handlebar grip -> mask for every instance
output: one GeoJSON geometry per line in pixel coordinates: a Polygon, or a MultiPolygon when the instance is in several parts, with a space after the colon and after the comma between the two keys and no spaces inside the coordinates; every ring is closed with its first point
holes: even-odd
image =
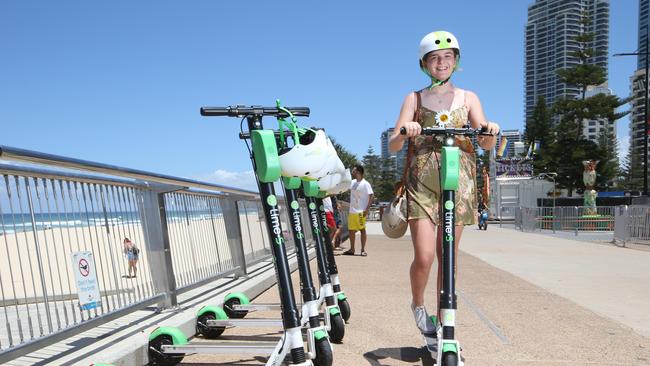
{"type": "Polygon", "coordinates": [[[309,117],[310,113],[310,108],[308,107],[284,107],[293,113],[295,117],[296,116],[300,116],[309,117]]]}
{"type": "Polygon", "coordinates": [[[201,107],[200,110],[200,114],[203,116],[230,116],[231,114],[231,108],[227,107],[201,107]]]}

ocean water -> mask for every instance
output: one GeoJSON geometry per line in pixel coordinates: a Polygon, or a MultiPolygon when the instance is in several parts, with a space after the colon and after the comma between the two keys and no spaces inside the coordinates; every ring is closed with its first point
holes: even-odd
{"type": "MultiPolygon", "coordinates": [[[[0,217],[0,235],[22,232],[31,231],[35,228],[38,230],[46,230],[55,228],[101,226],[111,226],[126,224],[141,224],[140,214],[137,212],[113,212],[105,214],[102,212],[81,212],[67,213],[63,212],[59,213],[54,212],[52,213],[35,213],[33,222],[31,214],[27,213],[3,213],[0,217]]],[[[196,211],[192,212],[176,211],[167,212],[168,220],[173,222],[184,221],[200,221],[221,218],[221,213],[211,213],[208,211],[196,211]]]]}

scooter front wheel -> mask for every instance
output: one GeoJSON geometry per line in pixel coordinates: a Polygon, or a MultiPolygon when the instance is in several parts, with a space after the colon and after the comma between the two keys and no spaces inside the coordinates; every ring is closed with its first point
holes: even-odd
{"type": "Polygon", "coordinates": [[[313,362],[313,366],[331,366],[333,363],[333,354],[331,345],[326,337],[316,341],[315,345],[316,349],[316,356],[313,362]]]}
{"type": "Polygon", "coordinates": [[[329,332],[330,339],[335,343],[340,343],[344,337],[345,333],[345,323],[340,313],[330,316],[331,328],[329,332]]]}
{"type": "Polygon", "coordinates": [[[457,366],[458,364],[458,356],[456,353],[452,352],[445,352],[442,357],[442,359],[441,366],[457,366]]]}
{"type": "Polygon", "coordinates": [[[339,300],[338,305],[340,309],[343,320],[347,322],[349,320],[351,313],[351,311],[349,303],[346,298],[345,300],[339,300]]]}

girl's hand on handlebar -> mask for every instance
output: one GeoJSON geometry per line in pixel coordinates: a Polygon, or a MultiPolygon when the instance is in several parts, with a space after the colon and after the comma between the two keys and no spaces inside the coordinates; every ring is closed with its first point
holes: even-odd
{"type": "Polygon", "coordinates": [[[407,138],[412,137],[419,136],[422,130],[422,129],[421,125],[417,122],[411,121],[406,123],[401,127],[405,129],[406,133],[401,135],[407,138]]]}
{"type": "Polygon", "coordinates": [[[500,129],[499,125],[497,123],[491,122],[486,122],[486,125],[482,126],[482,130],[495,136],[499,133],[500,129]]]}

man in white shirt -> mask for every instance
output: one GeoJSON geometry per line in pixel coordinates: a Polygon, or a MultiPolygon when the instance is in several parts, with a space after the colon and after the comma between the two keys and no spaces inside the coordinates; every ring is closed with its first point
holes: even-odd
{"type": "Polygon", "coordinates": [[[371,185],[363,178],[364,170],[362,166],[358,165],[353,168],[352,172],[353,180],[351,184],[350,195],[350,209],[348,217],[348,225],[350,244],[350,249],[342,254],[349,255],[355,255],[355,237],[356,231],[360,231],[361,241],[361,256],[367,256],[365,249],[367,237],[365,226],[366,219],[369,211],[370,206],[372,203],[374,194],[371,185]]]}

